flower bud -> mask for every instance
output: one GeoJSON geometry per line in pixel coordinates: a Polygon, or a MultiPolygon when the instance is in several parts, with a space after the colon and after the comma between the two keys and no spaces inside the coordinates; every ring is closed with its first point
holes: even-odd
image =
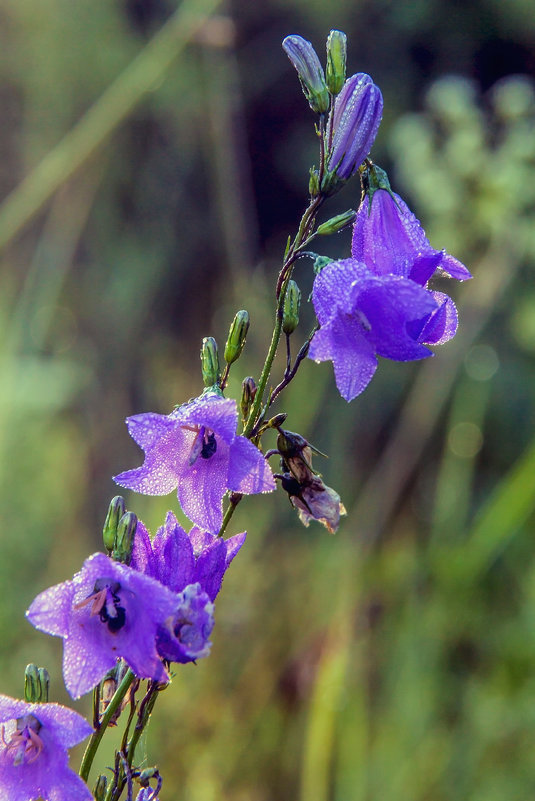
{"type": "Polygon", "coordinates": [[[319,173],[317,169],[311,167],[310,171],[309,186],[309,193],[311,197],[315,197],[319,195],[320,191],[319,173]]]}
{"type": "Polygon", "coordinates": [[[103,540],[105,548],[109,552],[113,551],[119,521],[126,511],[126,507],[124,498],[120,496],[116,496],[110,502],[103,529],[103,540]]]}
{"type": "Polygon", "coordinates": [[[297,71],[303,91],[312,110],[319,114],[324,113],[329,110],[330,99],[323,70],[316,52],[309,41],[298,35],[290,35],[284,39],[282,45],[291,62],[297,71]]]}
{"type": "Polygon", "coordinates": [[[381,91],[374,83],[370,76],[364,73],[358,73],[348,78],[335,102],[333,112],[333,136],[332,147],[327,164],[328,168],[322,190],[332,194],[339,187],[333,180],[333,172],[339,181],[347,181],[358,169],[363,161],[368,155],[376,136],[382,116],[383,102],[381,91]]]}
{"type": "Polygon", "coordinates": [[[204,385],[208,388],[218,384],[221,377],[219,365],[218,348],[216,341],[213,337],[204,337],[202,343],[201,354],[201,366],[204,385]]]}
{"type": "Polygon", "coordinates": [[[25,668],[24,697],[25,701],[32,703],[44,703],[48,702],[49,683],[49,676],[48,671],[44,668],[38,668],[35,664],[31,663],[25,668]]]}
{"type": "Polygon", "coordinates": [[[108,784],[108,780],[106,776],[101,774],[96,781],[93,793],[95,801],[105,801],[107,790],[108,784]]]}
{"type": "Polygon", "coordinates": [[[245,310],[239,310],[236,314],[230,328],[228,338],[225,346],[224,359],[229,365],[235,362],[240,356],[244,346],[250,323],[249,318],[249,313],[245,310]]]}
{"type": "Polygon", "coordinates": [[[112,556],[113,559],[128,565],[130,563],[131,555],[138,519],[134,512],[127,512],[121,518],[117,527],[117,531],[112,556]]]}
{"type": "Polygon", "coordinates": [[[256,393],[256,385],[254,379],[251,377],[246,377],[242,383],[242,391],[240,403],[240,407],[242,415],[242,419],[246,420],[247,418],[256,393]]]}
{"type": "Polygon", "coordinates": [[[356,217],[356,212],[352,209],[335,216],[317,227],[316,233],[320,235],[327,235],[335,233],[352,224],[356,217]]]}
{"type": "Polygon", "coordinates": [[[346,76],[346,68],[347,38],[344,32],[333,30],[329,34],[327,41],[326,84],[331,94],[336,95],[340,92],[344,84],[346,76]]]}
{"type": "Polygon", "coordinates": [[[283,314],[283,330],[285,334],[289,335],[293,333],[297,327],[299,322],[299,315],[301,295],[300,289],[294,280],[290,280],[288,284],[284,301],[283,314]]]}
{"type": "Polygon", "coordinates": [[[149,787],[149,782],[154,779],[159,777],[159,770],[155,767],[143,769],[139,775],[137,780],[141,787],[145,788],[149,787]]]}

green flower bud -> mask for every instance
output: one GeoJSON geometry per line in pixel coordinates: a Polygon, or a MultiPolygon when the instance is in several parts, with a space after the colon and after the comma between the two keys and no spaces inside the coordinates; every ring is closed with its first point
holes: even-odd
{"type": "Polygon", "coordinates": [[[317,169],[311,167],[310,171],[309,186],[309,193],[311,197],[315,197],[319,195],[320,191],[319,173],[317,169]]]}
{"type": "Polygon", "coordinates": [[[31,663],[25,668],[24,696],[25,700],[30,703],[44,703],[48,702],[49,681],[49,676],[48,671],[44,668],[38,668],[35,664],[31,663]]]}
{"type": "Polygon", "coordinates": [[[299,322],[299,315],[301,295],[300,289],[294,280],[290,280],[287,289],[284,301],[283,316],[283,330],[285,334],[289,335],[293,333],[297,327],[299,322]]]}
{"type": "Polygon", "coordinates": [[[249,313],[245,310],[239,310],[236,314],[230,327],[227,341],[225,346],[224,359],[229,365],[235,362],[240,356],[244,346],[250,323],[249,318],[249,313]]]}
{"type": "Polygon", "coordinates": [[[109,552],[113,551],[119,521],[126,511],[126,507],[124,498],[120,496],[116,496],[110,502],[103,529],[103,540],[105,548],[109,552]]]}
{"type": "Polygon", "coordinates": [[[141,787],[149,787],[150,780],[157,778],[159,775],[159,770],[155,767],[145,769],[139,774],[138,781],[141,787]]]}
{"type": "Polygon", "coordinates": [[[201,366],[204,385],[208,388],[218,384],[221,377],[219,365],[218,348],[216,341],[213,337],[205,337],[202,342],[201,355],[201,366]]]}
{"type": "Polygon", "coordinates": [[[108,783],[108,778],[104,775],[100,775],[97,780],[94,789],[93,794],[96,801],[105,801],[107,791],[108,783]]]}
{"type": "Polygon", "coordinates": [[[316,233],[320,235],[327,235],[335,233],[353,223],[356,217],[356,212],[351,209],[350,210],[335,216],[318,226],[316,233]]]}
{"type": "Polygon", "coordinates": [[[243,421],[247,419],[256,393],[256,385],[254,379],[251,377],[246,377],[242,383],[242,392],[240,402],[240,407],[243,421]]]}
{"type": "Polygon", "coordinates": [[[121,517],[118,524],[112,557],[115,560],[126,564],[130,563],[132,548],[138,521],[137,516],[132,512],[128,512],[121,517]]]}
{"type": "Polygon", "coordinates": [[[346,74],[347,38],[342,31],[332,30],[329,35],[327,41],[326,83],[331,94],[336,95],[340,92],[345,82],[346,74]]]}

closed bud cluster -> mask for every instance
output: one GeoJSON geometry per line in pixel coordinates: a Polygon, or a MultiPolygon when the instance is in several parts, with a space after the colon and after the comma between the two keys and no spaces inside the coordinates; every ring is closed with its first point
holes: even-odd
{"type": "Polygon", "coordinates": [[[318,226],[316,233],[320,235],[328,235],[340,231],[353,223],[356,217],[356,212],[351,209],[343,213],[339,214],[318,226]]]}
{"type": "Polygon", "coordinates": [[[130,563],[131,556],[138,519],[134,512],[127,512],[121,518],[118,524],[116,537],[112,554],[112,558],[116,561],[126,564],[130,563]]]}
{"type": "Polygon", "coordinates": [[[205,337],[202,342],[201,355],[201,366],[204,385],[208,388],[218,385],[221,377],[219,364],[218,347],[216,341],[213,337],[205,337]]]}
{"type": "Polygon", "coordinates": [[[103,540],[106,550],[111,553],[114,547],[117,532],[117,528],[119,521],[126,511],[126,505],[123,497],[119,496],[115,496],[110,502],[103,529],[103,540]]]}
{"type": "Polygon", "coordinates": [[[49,684],[49,676],[48,671],[44,668],[38,668],[35,664],[31,663],[25,668],[24,697],[25,701],[32,703],[44,703],[48,702],[49,684]]]}
{"type": "Polygon", "coordinates": [[[333,136],[332,147],[328,161],[328,170],[323,188],[326,193],[331,193],[338,187],[331,174],[335,173],[338,181],[347,181],[358,169],[369,153],[376,136],[382,116],[383,100],[381,92],[370,76],[364,73],[358,73],[348,78],[335,102],[333,113],[333,136]]]}
{"type": "Polygon", "coordinates": [[[245,343],[250,323],[249,318],[249,313],[245,310],[239,310],[236,314],[230,328],[228,338],[225,346],[224,359],[229,365],[235,362],[241,354],[245,343]]]}
{"type": "Polygon", "coordinates": [[[290,280],[287,289],[284,301],[283,316],[283,330],[285,334],[289,335],[293,333],[297,327],[299,322],[299,314],[301,297],[301,293],[297,284],[294,280],[290,280]]]}
{"type": "Polygon", "coordinates": [[[298,74],[304,94],[312,110],[320,114],[327,112],[330,104],[330,98],[325,79],[324,72],[316,52],[310,42],[297,35],[290,35],[283,40],[282,46],[298,74]]]}
{"type": "Polygon", "coordinates": [[[343,32],[336,30],[332,30],[329,35],[327,41],[326,85],[333,96],[339,94],[345,82],[346,74],[347,38],[343,32]]]}

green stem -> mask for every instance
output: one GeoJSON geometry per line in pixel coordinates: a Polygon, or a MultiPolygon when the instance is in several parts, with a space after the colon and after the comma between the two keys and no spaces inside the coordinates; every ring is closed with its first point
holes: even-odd
{"type": "Polygon", "coordinates": [[[83,780],[87,783],[90,770],[95,756],[101,740],[113,716],[117,711],[126,694],[136,678],[134,673],[128,669],[109,704],[103,716],[99,727],[91,737],[85,752],[80,768],[79,774],[83,780]]]}
{"type": "Polygon", "coordinates": [[[274,328],[270,345],[261,374],[250,413],[243,431],[243,436],[251,438],[257,423],[271,369],[278,347],[282,331],[284,301],[288,284],[291,277],[294,263],[298,257],[300,248],[311,239],[311,229],[313,225],[316,213],[325,198],[320,195],[312,199],[300,222],[299,228],[295,238],[287,254],[282,268],[279,275],[277,286],[277,303],[274,328]]]}

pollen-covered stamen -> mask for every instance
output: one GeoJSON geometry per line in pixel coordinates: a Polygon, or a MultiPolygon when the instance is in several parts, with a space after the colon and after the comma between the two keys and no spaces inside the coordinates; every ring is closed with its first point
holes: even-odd
{"type": "Polygon", "coordinates": [[[214,433],[203,425],[198,428],[192,428],[188,426],[183,426],[189,430],[198,431],[192,445],[188,461],[190,466],[193,466],[199,457],[206,459],[210,458],[217,452],[217,442],[214,433]]]}
{"type": "Polygon", "coordinates": [[[1,727],[1,742],[5,748],[4,755],[10,759],[14,765],[30,764],[36,761],[44,748],[43,742],[38,733],[42,725],[38,719],[30,714],[16,720],[16,728],[8,742],[6,742],[5,735],[5,726],[1,727]]]}
{"type": "Polygon", "coordinates": [[[93,593],[89,597],[74,605],[74,609],[79,609],[91,603],[91,616],[99,615],[101,622],[106,623],[109,631],[113,634],[123,627],[126,621],[126,613],[124,608],[120,604],[120,600],[119,592],[121,588],[120,583],[112,579],[103,578],[96,580],[93,593]]]}

